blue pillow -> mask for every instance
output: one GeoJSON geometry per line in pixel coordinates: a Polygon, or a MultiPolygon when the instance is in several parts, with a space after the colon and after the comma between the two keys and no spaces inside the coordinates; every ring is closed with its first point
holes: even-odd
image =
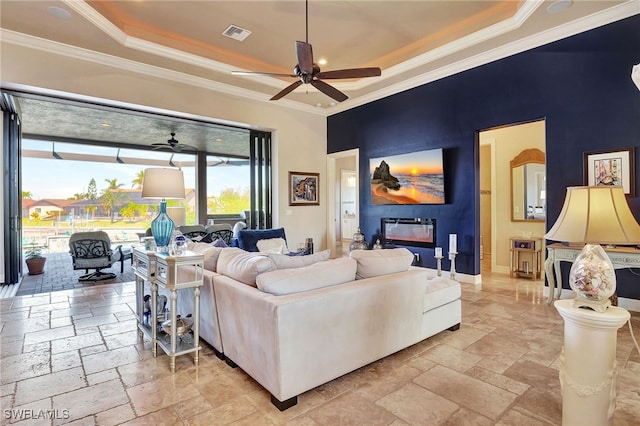
{"type": "Polygon", "coordinates": [[[238,247],[246,251],[253,252],[257,252],[259,251],[256,244],[258,240],[264,239],[281,238],[286,241],[286,238],[284,228],[275,228],[273,229],[252,229],[250,230],[246,229],[238,231],[238,247]]]}

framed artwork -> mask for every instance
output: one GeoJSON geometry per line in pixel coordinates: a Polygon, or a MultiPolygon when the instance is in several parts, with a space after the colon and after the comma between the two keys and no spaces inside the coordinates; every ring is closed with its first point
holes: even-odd
{"type": "Polygon", "coordinates": [[[584,184],[588,186],[621,186],[627,196],[635,197],[634,147],[630,147],[616,150],[604,151],[592,151],[584,153],[584,184]]]}
{"type": "Polygon", "coordinates": [[[372,204],[390,204],[394,205],[413,204],[445,204],[443,149],[439,148],[398,155],[389,155],[382,158],[370,158],[370,183],[372,204]]]}
{"type": "Polygon", "coordinates": [[[318,191],[319,187],[319,173],[291,172],[290,170],[289,175],[289,206],[315,205],[319,205],[319,195],[318,191]]]}

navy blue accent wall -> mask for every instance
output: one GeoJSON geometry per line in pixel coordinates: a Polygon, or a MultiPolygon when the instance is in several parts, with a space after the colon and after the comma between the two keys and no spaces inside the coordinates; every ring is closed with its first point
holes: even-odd
{"type": "MultiPolygon", "coordinates": [[[[638,168],[634,182],[639,194],[628,201],[636,217],[640,219],[640,94],[630,77],[632,66],[640,62],[640,14],[630,18],[525,52],[328,117],[328,153],[360,148],[360,183],[361,229],[370,243],[380,234],[380,217],[428,217],[437,219],[437,244],[447,253],[449,233],[458,233],[457,271],[475,275],[480,273],[479,246],[479,161],[477,132],[494,127],[539,119],[546,119],[547,188],[548,228],[553,225],[562,207],[567,186],[583,186],[583,152],[636,146],[635,161],[638,168]],[[410,205],[388,206],[372,205],[369,184],[369,159],[433,148],[444,148],[446,205],[410,205]]],[[[618,271],[618,292],[621,297],[640,298],[640,271],[618,271]]],[[[435,267],[434,249],[410,248],[421,254],[422,266],[435,267]]],[[[498,183],[498,191],[509,191],[509,183],[498,183]]],[[[445,259],[442,267],[449,268],[449,262],[445,259]]],[[[566,289],[567,277],[563,278],[566,289]]]]}

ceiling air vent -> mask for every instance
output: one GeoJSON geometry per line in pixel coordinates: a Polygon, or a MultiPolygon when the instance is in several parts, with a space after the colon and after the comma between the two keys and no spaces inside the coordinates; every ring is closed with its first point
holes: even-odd
{"type": "Polygon", "coordinates": [[[227,37],[240,41],[244,41],[251,33],[251,31],[244,29],[234,25],[230,25],[222,34],[227,37]]]}

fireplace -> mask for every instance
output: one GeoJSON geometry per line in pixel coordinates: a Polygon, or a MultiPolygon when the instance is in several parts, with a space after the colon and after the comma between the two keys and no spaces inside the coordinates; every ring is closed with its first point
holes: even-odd
{"type": "Polygon", "coordinates": [[[430,248],[434,248],[436,244],[436,220],[431,218],[381,218],[381,228],[383,243],[385,247],[402,246],[412,246],[430,248]]]}

